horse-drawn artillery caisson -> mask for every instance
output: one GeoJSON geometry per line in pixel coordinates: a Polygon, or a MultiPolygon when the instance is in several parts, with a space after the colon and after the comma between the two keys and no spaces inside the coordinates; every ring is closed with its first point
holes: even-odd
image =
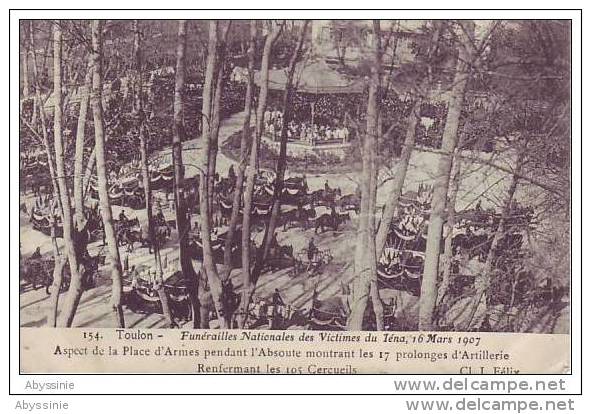
{"type": "Polygon", "coordinates": [[[32,224],[33,229],[41,232],[47,236],[52,236],[58,238],[63,238],[63,227],[61,223],[61,217],[47,213],[45,213],[40,210],[34,207],[31,212],[30,221],[32,224]]]}
{"type": "MultiPolygon", "coordinates": [[[[111,184],[108,190],[109,197],[111,204],[134,209],[139,209],[145,207],[145,192],[143,187],[143,183],[140,170],[132,170],[136,171],[135,175],[129,174],[121,177],[111,184]]],[[[150,183],[152,191],[164,190],[168,192],[172,191],[174,172],[171,165],[151,168],[150,174],[150,183]]],[[[91,198],[98,199],[98,185],[96,177],[93,177],[90,182],[89,190],[91,198]]]]}
{"type": "Polygon", "coordinates": [[[187,322],[193,318],[188,289],[182,274],[180,271],[175,272],[162,281],[158,280],[155,270],[153,274],[147,267],[137,268],[133,267],[131,270],[127,271],[124,280],[124,305],[134,313],[147,314],[152,314],[154,313],[163,314],[163,309],[158,290],[162,288],[166,296],[173,321],[173,327],[178,325],[178,323],[187,322]]]}
{"type": "MultiPolygon", "coordinates": [[[[52,274],[54,269],[54,263],[53,259],[38,257],[22,259],[19,264],[19,268],[21,284],[21,289],[26,288],[26,285],[30,285],[33,290],[35,290],[44,287],[49,295],[49,288],[53,282],[52,274]]],[[[70,283],[65,283],[65,277],[62,286],[62,291],[66,291],[70,283]]]]}
{"type": "MultiPolygon", "coordinates": [[[[502,216],[492,209],[483,210],[478,202],[476,207],[456,213],[454,228],[444,227],[443,238],[451,237],[451,276],[446,293],[446,300],[453,302],[460,298],[474,294],[476,277],[483,267],[489,255],[493,254],[491,268],[496,271],[486,298],[489,305],[501,304],[511,306],[530,300],[523,290],[527,284],[524,271],[518,269],[523,257],[523,234],[532,224],[532,209],[514,204],[508,217],[504,218],[504,233],[498,241],[495,250],[490,250],[502,216]]],[[[414,296],[420,295],[426,239],[429,221],[430,205],[430,187],[420,186],[418,192],[406,192],[401,198],[397,216],[391,226],[386,243],[386,247],[377,266],[379,288],[404,291],[414,296]]],[[[441,242],[441,255],[445,245],[441,242]]]]}
{"type": "MultiPolygon", "coordinates": [[[[55,266],[55,259],[51,256],[44,257],[35,253],[32,257],[22,260],[20,264],[20,280],[26,284],[20,287],[24,288],[29,284],[34,291],[40,288],[45,288],[45,292],[49,295],[51,293],[51,289],[53,282],[53,274],[55,266]]],[[[84,271],[82,275],[82,285],[83,289],[91,289],[97,285],[98,271],[99,264],[104,264],[105,257],[101,255],[93,256],[87,255],[81,261],[84,271]]],[[[69,266],[64,266],[60,292],[64,292],[68,290],[70,284],[71,276],[69,266]]]]}
{"type": "MultiPolygon", "coordinates": [[[[211,235],[211,244],[213,255],[213,259],[216,264],[224,264],[224,255],[227,232],[224,232],[220,234],[215,233],[211,235]]],[[[203,243],[200,234],[190,233],[191,239],[189,246],[189,253],[191,258],[195,260],[202,261],[203,259],[203,243]]],[[[237,268],[241,267],[241,239],[239,234],[234,238],[234,242],[231,248],[231,264],[233,268],[237,268]]],[[[251,252],[255,252],[252,248],[251,252]]]]}
{"type": "Polygon", "coordinates": [[[386,248],[385,253],[379,263],[377,268],[378,278],[378,288],[405,291],[414,296],[419,296],[422,276],[422,272],[424,261],[424,253],[409,250],[405,251],[401,251],[390,248],[386,248]]]}
{"type": "Polygon", "coordinates": [[[21,191],[25,193],[30,189],[34,196],[39,196],[44,191],[52,187],[51,178],[47,173],[48,163],[46,153],[40,153],[33,155],[21,155],[20,164],[20,181],[21,191]]]}
{"type": "MultiPolygon", "coordinates": [[[[342,331],[347,329],[347,322],[351,312],[350,295],[350,290],[348,286],[342,285],[340,294],[324,299],[320,299],[317,291],[315,290],[312,297],[312,304],[307,316],[307,327],[311,330],[338,331],[342,331]]],[[[396,309],[396,305],[392,302],[388,303],[383,303],[384,330],[395,330],[400,328],[395,317],[396,309]]],[[[362,326],[364,330],[376,330],[376,318],[370,298],[369,303],[364,312],[362,326]]]]}

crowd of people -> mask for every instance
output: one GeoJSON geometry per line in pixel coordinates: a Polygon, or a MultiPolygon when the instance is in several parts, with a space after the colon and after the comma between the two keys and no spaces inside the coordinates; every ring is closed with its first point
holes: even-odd
{"type": "MultiPolygon", "coordinates": [[[[331,143],[347,143],[350,139],[350,130],[344,125],[329,125],[307,122],[297,122],[293,120],[289,122],[287,129],[287,138],[291,141],[298,141],[312,145],[319,145],[331,143]]],[[[268,109],[264,115],[265,132],[275,141],[279,139],[283,125],[283,113],[277,109],[268,109]]]]}

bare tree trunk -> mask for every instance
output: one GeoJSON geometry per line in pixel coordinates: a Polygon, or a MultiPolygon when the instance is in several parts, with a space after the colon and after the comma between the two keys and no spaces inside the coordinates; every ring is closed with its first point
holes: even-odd
{"type": "Polygon", "coordinates": [[[141,34],[138,20],[132,20],[132,29],[134,36],[133,56],[134,60],[133,64],[134,70],[134,99],[133,110],[136,130],[138,134],[140,143],[141,171],[147,217],[148,233],[149,244],[154,250],[155,265],[157,270],[158,283],[155,284],[156,288],[161,304],[164,317],[168,325],[173,327],[174,323],[163,283],[163,279],[162,268],[160,260],[160,246],[155,244],[153,222],[152,199],[151,187],[149,170],[147,145],[144,124],[143,97],[142,63],[141,44],[141,34]]]}
{"type": "Polygon", "coordinates": [[[133,110],[134,113],[135,127],[139,137],[140,143],[141,171],[142,177],[142,185],[144,190],[145,204],[147,214],[148,226],[148,235],[150,244],[153,246],[153,219],[151,186],[149,169],[146,137],[143,123],[144,119],[143,104],[143,100],[142,96],[143,92],[142,67],[141,56],[141,34],[138,20],[133,20],[132,25],[132,30],[134,34],[134,93],[135,91],[133,110]]]}
{"type": "Polygon", "coordinates": [[[92,56],[93,72],[91,104],[93,115],[95,134],[95,151],[99,199],[106,241],[108,245],[108,251],[111,270],[112,287],[111,298],[111,305],[115,315],[117,327],[125,327],[122,305],[122,272],[120,256],[113,223],[111,206],[108,191],[107,169],[105,159],[105,138],[102,99],[102,61],[103,57],[102,46],[102,20],[94,20],[91,27],[93,52],[92,56]]]}
{"type": "Polygon", "coordinates": [[[187,28],[187,20],[179,20],[177,49],[176,54],[176,64],[173,119],[173,129],[172,152],[175,180],[174,186],[175,192],[176,216],[180,253],[180,262],[183,276],[188,288],[192,309],[194,328],[199,328],[200,313],[199,292],[199,283],[188,251],[189,245],[188,241],[189,223],[187,215],[187,207],[184,195],[184,169],[182,157],[182,142],[184,134],[183,117],[182,119],[184,109],[183,94],[185,83],[186,67],[185,63],[187,28]]]}
{"type": "Polygon", "coordinates": [[[203,105],[202,109],[203,121],[203,131],[202,135],[203,145],[203,158],[200,171],[199,189],[201,236],[203,251],[203,266],[207,279],[220,326],[220,328],[227,328],[222,299],[222,286],[214,259],[211,241],[211,208],[209,188],[210,184],[212,146],[214,139],[213,135],[215,127],[214,121],[216,109],[219,111],[215,104],[215,84],[218,76],[222,76],[218,72],[220,68],[218,62],[220,35],[218,21],[209,21],[209,33],[208,52],[203,93],[203,105]]]}
{"type": "Polygon", "coordinates": [[[218,33],[218,42],[216,49],[216,57],[214,69],[214,74],[213,89],[211,94],[212,98],[210,114],[211,126],[208,130],[210,135],[210,151],[208,163],[208,199],[210,212],[214,212],[214,189],[218,148],[218,139],[221,117],[220,110],[223,82],[224,62],[226,51],[226,43],[231,24],[229,20],[224,29],[218,25],[218,32],[221,30],[222,34],[218,33]]]}
{"type": "MultiPolygon", "coordinates": [[[[447,205],[447,225],[449,232],[444,242],[443,265],[443,273],[437,296],[437,302],[440,306],[445,297],[451,281],[451,277],[453,253],[453,231],[455,224],[456,211],[455,209],[460,180],[461,162],[461,158],[454,155],[451,176],[451,180],[447,205]]],[[[457,148],[456,152],[460,150],[457,148]]]]}
{"type": "Polygon", "coordinates": [[[493,262],[495,258],[495,254],[499,243],[506,234],[506,223],[511,214],[511,209],[514,197],[519,181],[519,177],[523,160],[524,152],[520,152],[516,164],[515,173],[512,175],[510,184],[500,220],[497,228],[492,239],[485,264],[481,274],[476,275],[475,286],[476,291],[471,309],[471,316],[465,329],[470,329],[473,318],[484,298],[486,304],[486,294],[490,286],[493,272],[493,262]]]}
{"type": "Polygon", "coordinates": [[[92,68],[89,64],[86,74],[84,84],[79,90],[80,104],[76,135],[76,141],[74,167],[74,200],[76,220],[76,225],[79,232],[84,228],[84,200],[83,177],[84,145],[86,123],[91,85],[92,81],[92,68]]]}
{"type": "Polygon", "coordinates": [[[209,155],[207,176],[208,180],[208,194],[209,211],[213,213],[214,209],[213,203],[214,199],[215,176],[216,172],[218,147],[218,137],[220,121],[220,108],[222,89],[222,62],[216,62],[214,86],[212,92],[213,97],[211,105],[212,105],[211,116],[211,128],[209,129],[210,151],[209,155]]]}
{"type": "MultiPolygon", "coordinates": [[[[62,212],[61,202],[54,158],[55,154],[52,152],[49,140],[46,122],[40,88],[34,44],[33,27],[33,20],[30,23],[30,43],[33,72],[33,84],[35,91],[35,100],[37,103],[34,108],[34,111],[39,111],[42,131],[41,135],[45,152],[47,157],[52,186],[52,191],[54,199],[58,204],[58,210],[62,212]]],[[[63,273],[67,257],[61,256],[56,242],[52,242],[54,263],[52,290],[49,301],[48,326],[53,327],[57,327],[58,308],[60,291],[60,287],[63,279],[63,273]]],[[[35,121],[31,120],[34,126],[35,121]]]]}
{"type": "Polygon", "coordinates": [[[49,309],[47,325],[50,327],[57,327],[58,308],[61,284],[62,285],[64,268],[66,263],[66,257],[62,256],[58,254],[54,254],[54,261],[55,259],[53,274],[53,279],[51,287],[49,302],[49,309]]]}
{"type": "MultiPolygon", "coordinates": [[[[452,164],[452,157],[457,144],[459,121],[468,79],[469,69],[468,63],[471,57],[469,51],[465,44],[458,46],[459,51],[448,110],[442,141],[440,156],[434,186],[428,232],[419,309],[419,330],[432,330],[433,316],[437,293],[437,278],[439,266],[439,257],[443,225],[446,218],[445,211],[452,164]]],[[[465,39],[466,35],[461,33],[462,42],[471,42],[471,39],[465,39]]]]}
{"type": "Polygon", "coordinates": [[[53,22],[53,39],[54,51],[53,56],[54,68],[54,141],[57,181],[61,198],[63,234],[65,248],[68,258],[71,274],[71,281],[70,286],[62,314],[63,318],[59,325],[66,327],[70,327],[72,323],[80,297],[82,293],[81,279],[81,275],[79,271],[79,265],[74,244],[74,236],[69,193],[65,175],[64,154],[62,131],[62,105],[61,64],[62,34],[59,20],[53,22]]]}
{"type": "Polygon", "coordinates": [[[51,55],[50,51],[52,46],[52,38],[51,36],[47,36],[45,46],[44,53],[42,54],[43,58],[41,66],[44,75],[48,75],[49,73],[49,67],[52,63],[49,63],[48,59],[51,55]]]}
{"type": "MultiPolygon", "coordinates": [[[[33,92],[34,90],[33,105],[33,111],[31,119],[31,124],[35,127],[37,120],[37,107],[39,104],[36,92],[38,88],[37,81],[36,52],[35,48],[34,31],[34,21],[30,19],[28,30],[26,35],[28,35],[27,53],[26,60],[26,67],[22,68],[26,74],[24,82],[29,84],[26,88],[23,84],[23,95],[25,95],[25,89],[28,95],[30,92],[32,82],[33,92]],[[30,77],[30,65],[33,65],[33,78],[30,77]],[[31,61],[29,61],[29,53],[30,57],[31,61]]],[[[25,66],[25,62],[22,63],[25,66]]]]}
{"type": "MultiPolygon", "coordinates": [[[[93,147],[89,156],[84,174],[83,179],[83,199],[85,199],[89,188],[91,179],[95,168],[96,162],[96,149],[93,147]]],[[[105,139],[109,139],[106,136],[105,139]]]]}
{"type": "Polygon", "coordinates": [[[381,99],[382,50],[380,36],[380,20],[374,20],[373,51],[373,63],[371,69],[367,109],[366,134],[362,152],[361,205],[355,256],[355,274],[354,287],[352,292],[351,311],[347,324],[348,330],[362,330],[364,317],[369,297],[372,297],[372,302],[376,316],[378,327],[383,328],[383,311],[377,288],[376,259],[375,230],[375,214],[377,179],[377,163],[376,159],[381,99]]]}
{"type": "Polygon", "coordinates": [[[254,85],[254,67],[256,40],[256,20],[250,20],[250,38],[248,50],[248,79],[245,98],[243,127],[241,136],[240,153],[240,158],[236,180],[233,192],[233,199],[231,216],[228,227],[228,231],[224,249],[224,274],[222,277],[224,280],[228,278],[232,269],[232,248],[236,234],[236,230],[240,217],[240,209],[242,201],[242,193],[244,182],[244,174],[246,167],[248,156],[248,140],[250,137],[250,130],[252,106],[252,101],[254,85]]]}
{"type": "Polygon", "coordinates": [[[41,126],[43,131],[42,133],[44,148],[48,158],[48,166],[50,171],[50,175],[52,184],[52,191],[54,199],[57,200],[59,211],[63,210],[62,209],[61,198],[60,191],[57,179],[56,165],[55,158],[55,153],[52,149],[49,139],[47,127],[46,116],[45,112],[42,106],[39,107],[40,114],[41,126]]]}
{"type": "Polygon", "coordinates": [[[52,247],[54,259],[54,266],[52,283],[49,301],[48,326],[53,327],[57,327],[59,297],[61,293],[61,284],[62,286],[64,268],[67,261],[67,256],[62,256],[60,253],[59,248],[55,240],[55,218],[52,218],[51,224],[52,228],[51,234],[52,240],[52,247]]]}
{"type": "Polygon", "coordinates": [[[38,114],[37,116],[38,110],[38,101],[36,95],[34,95],[33,98],[33,111],[31,117],[31,125],[35,126],[36,127],[38,120],[38,114]]]}
{"type": "Polygon", "coordinates": [[[38,103],[37,107],[39,111],[42,131],[42,138],[45,152],[48,159],[48,164],[51,180],[53,197],[58,202],[60,212],[61,210],[61,198],[59,192],[59,188],[57,180],[57,175],[55,169],[55,153],[52,151],[49,139],[43,102],[41,95],[41,91],[38,71],[36,58],[34,38],[32,35],[33,33],[33,21],[31,21],[31,29],[30,27],[31,39],[30,45],[32,52],[33,80],[35,91],[35,98],[38,103]]]}
{"type": "MultiPolygon", "coordinates": [[[[236,229],[240,220],[240,209],[242,202],[242,192],[244,183],[245,171],[248,159],[248,141],[251,136],[251,127],[250,129],[254,83],[254,73],[256,38],[256,20],[250,20],[250,37],[248,51],[248,80],[245,99],[243,128],[242,131],[240,149],[240,159],[233,195],[232,211],[228,229],[227,237],[224,248],[224,258],[225,272],[224,279],[228,278],[232,269],[232,248],[236,234],[236,229]]],[[[247,318],[247,306],[249,295],[248,289],[243,289],[238,314],[238,326],[243,329],[247,318]]],[[[244,211],[243,214],[250,214],[244,211]]]]}
{"type": "Polygon", "coordinates": [[[361,330],[363,325],[363,319],[368,300],[370,293],[370,286],[369,282],[370,278],[371,266],[369,262],[369,254],[366,247],[368,228],[369,214],[369,190],[370,182],[368,156],[369,151],[367,147],[368,143],[367,134],[362,149],[362,172],[360,179],[361,196],[354,261],[354,267],[355,277],[351,294],[351,311],[347,323],[347,330],[361,330]]]}
{"type": "Polygon", "coordinates": [[[268,87],[269,67],[272,47],[282,31],[283,24],[267,35],[263,50],[260,73],[261,77],[256,120],[255,135],[252,139],[249,164],[246,170],[246,187],[244,191],[244,202],[242,228],[242,264],[243,286],[243,297],[248,299],[241,305],[247,310],[252,289],[250,254],[251,242],[250,236],[251,230],[251,214],[255,179],[258,167],[258,155],[259,143],[264,129],[263,125],[268,93],[268,87]]]}
{"type": "Polygon", "coordinates": [[[296,47],[291,56],[287,71],[287,77],[283,99],[283,120],[280,139],[280,150],[276,168],[276,176],[273,195],[271,200],[272,206],[271,216],[266,226],[262,245],[258,252],[251,278],[255,285],[267,259],[271,245],[271,242],[277,226],[281,207],[281,196],[283,191],[285,175],[287,164],[287,133],[289,125],[293,117],[293,101],[295,90],[293,83],[293,79],[297,62],[300,58],[309,22],[307,19],[302,26],[300,32],[296,47]]]}
{"type": "Polygon", "coordinates": [[[414,148],[416,133],[416,128],[420,114],[419,115],[422,100],[417,98],[410,113],[403,146],[397,169],[394,176],[390,196],[387,201],[385,207],[376,236],[376,254],[378,261],[384,250],[392,222],[398,208],[399,202],[402,192],[412,153],[414,148]]]}
{"type": "Polygon", "coordinates": [[[410,161],[415,143],[416,133],[416,129],[420,116],[421,106],[424,98],[420,95],[428,88],[431,75],[431,59],[438,47],[440,37],[441,27],[439,23],[436,23],[435,28],[432,34],[428,52],[426,58],[426,62],[428,69],[427,77],[420,83],[411,112],[409,116],[404,142],[396,173],[393,180],[390,198],[387,202],[382,216],[376,237],[376,255],[378,261],[384,250],[387,238],[393,219],[398,207],[410,161]]]}
{"type": "Polygon", "coordinates": [[[30,47],[29,40],[27,34],[27,28],[25,27],[23,22],[23,50],[22,54],[23,58],[22,64],[23,76],[23,91],[22,89],[23,98],[28,98],[30,94],[29,69],[29,53],[30,47]]]}
{"type": "MultiPolygon", "coordinates": [[[[375,139],[373,145],[371,146],[370,169],[371,174],[369,192],[369,210],[370,214],[368,222],[367,241],[367,254],[369,259],[370,279],[370,295],[376,322],[376,331],[384,331],[384,310],[377,283],[377,263],[378,259],[376,249],[376,225],[375,220],[378,174],[379,166],[377,162],[377,155],[378,137],[381,130],[380,118],[381,89],[378,89],[376,110],[378,119],[376,126],[375,139]]],[[[380,54],[380,60],[376,59],[376,65],[381,62],[381,47],[378,47],[376,54],[380,54]]],[[[379,22],[375,31],[379,36],[379,22]]]]}

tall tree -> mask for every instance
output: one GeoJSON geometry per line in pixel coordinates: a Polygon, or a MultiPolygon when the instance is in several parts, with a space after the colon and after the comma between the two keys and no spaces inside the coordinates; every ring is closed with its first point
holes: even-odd
{"type": "Polygon", "coordinates": [[[206,129],[204,129],[209,135],[210,144],[209,147],[208,172],[208,199],[210,212],[214,211],[214,188],[216,172],[218,145],[218,138],[221,119],[220,111],[221,107],[221,98],[223,91],[223,84],[225,59],[228,35],[233,21],[229,21],[224,25],[218,25],[218,40],[216,50],[216,56],[213,74],[213,80],[211,96],[211,108],[209,112],[210,119],[206,129]]]}
{"type": "MultiPolygon", "coordinates": [[[[83,199],[85,198],[89,189],[93,174],[95,169],[96,163],[96,151],[95,147],[93,147],[89,156],[87,164],[84,170],[83,180],[82,184],[83,192],[83,199]]],[[[107,139],[109,137],[104,137],[107,139]]]]}
{"type": "Polygon", "coordinates": [[[448,109],[441,146],[437,171],[435,178],[429,223],[419,309],[419,330],[432,330],[433,314],[437,298],[437,279],[439,268],[439,258],[443,226],[446,219],[445,211],[453,156],[458,140],[458,131],[461,112],[472,63],[473,56],[473,22],[467,22],[465,27],[469,27],[469,31],[459,30],[457,35],[459,39],[458,54],[453,83],[448,104],[448,109]]]}
{"type": "Polygon", "coordinates": [[[181,270],[189,291],[189,296],[192,308],[193,320],[193,327],[197,329],[201,326],[200,322],[201,308],[199,300],[199,281],[193,266],[189,252],[189,235],[190,223],[188,219],[187,208],[184,191],[184,168],[182,154],[182,142],[185,134],[183,122],[184,104],[184,94],[186,71],[187,20],[179,20],[178,24],[176,58],[175,82],[173,108],[173,123],[172,154],[174,169],[174,188],[176,219],[177,224],[181,270]]]}
{"type": "Polygon", "coordinates": [[[69,192],[67,184],[64,157],[64,145],[62,133],[62,35],[61,22],[57,20],[53,22],[53,76],[54,90],[53,94],[54,100],[54,142],[57,182],[61,199],[61,211],[64,243],[68,258],[71,275],[70,287],[64,305],[60,325],[66,327],[71,326],[82,291],[82,278],[79,267],[79,263],[74,242],[74,233],[69,192]]]}
{"type": "MultiPolygon", "coordinates": [[[[235,242],[237,227],[241,218],[240,213],[244,183],[245,172],[248,159],[249,150],[248,146],[251,135],[251,117],[253,101],[255,53],[257,29],[257,21],[251,19],[247,54],[248,56],[248,78],[245,97],[243,126],[241,135],[240,152],[240,159],[233,192],[232,210],[228,228],[227,238],[225,242],[224,251],[224,260],[225,274],[222,276],[224,280],[229,278],[232,267],[232,248],[235,242]]],[[[244,288],[242,295],[238,312],[238,324],[243,329],[246,319],[248,296],[248,291],[244,288]]]]}
{"type": "Polygon", "coordinates": [[[213,255],[211,240],[212,220],[212,206],[211,199],[214,194],[210,193],[211,174],[215,174],[215,163],[212,159],[216,152],[213,148],[217,143],[215,119],[219,116],[219,100],[216,106],[216,86],[218,78],[222,76],[221,72],[222,66],[220,59],[221,45],[224,36],[221,32],[221,26],[219,21],[213,20],[209,22],[208,53],[206,64],[205,79],[203,91],[202,122],[203,127],[202,138],[203,143],[202,160],[200,171],[199,188],[201,238],[203,249],[203,270],[206,275],[211,295],[221,328],[226,328],[228,324],[225,316],[222,298],[222,286],[213,255]]]}
{"type": "Polygon", "coordinates": [[[299,36],[288,65],[287,72],[287,76],[283,98],[283,108],[282,127],[280,137],[280,149],[276,167],[276,177],[274,186],[274,190],[271,201],[272,208],[269,220],[265,227],[265,231],[262,244],[260,249],[258,249],[255,265],[252,271],[251,279],[256,283],[267,259],[271,245],[272,240],[278,223],[281,206],[281,197],[284,187],[284,182],[287,165],[287,143],[288,139],[287,132],[291,121],[293,117],[293,101],[296,87],[293,80],[295,72],[296,66],[301,57],[304,41],[306,37],[309,22],[307,19],[301,27],[299,36]]]}
{"type": "MultiPolygon", "coordinates": [[[[264,130],[264,113],[266,109],[268,93],[269,71],[271,52],[274,44],[278,38],[286,22],[282,22],[270,28],[265,40],[262,55],[260,74],[260,87],[256,117],[255,135],[251,144],[249,165],[246,170],[246,187],[244,191],[244,202],[242,228],[242,238],[241,242],[242,250],[242,263],[243,289],[247,292],[249,298],[252,291],[251,266],[251,219],[250,214],[252,210],[255,179],[258,167],[259,144],[264,130]]],[[[248,302],[242,305],[248,307],[248,302]]]]}
{"type": "Polygon", "coordinates": [[[517,157],[514,168],[515,173],[511,175],[510,182],[498,225],[490,243],[488,254],[481,273],[476,275],[475,284],[475,293],[472,304],[469,319],[465,328],[466,330],[471,329],[474,316],[481,304],[487,304],[486,296],[491,284],[493,274],[495,258],[499,257],[498,247],[500,242],[507,234],[507,224],[512,213],[512,208],[516,191],[518,187],[522,167],[526,149],[526,141],[521,149],[519,147],[517,157]]]}
{"type": "Polygon", "coordinates": [[[355,255],[355,278],[352,291],[351,310],[347,324],[349,330],[361,330],[363,326],[363,319],[370,296],[376,314],[377,330],[383,329],[382,303],[378,293],[377,281],[375,231],[375,214],[377,179],[377,162],[376,158],[381,100],[382,51],[380,21],[374,19],[373,24],[371,77],[370,75],[366,122],[366,129],[362,152],[361,195],[361,203],[355,255]]]}
{"type": "Polygon", "coordinates": [[[108,190],[107,166],[105,160],[105,137],[102,98],[102,62],[103,58],[102,41],[103,24],[101,20],[93,20],[91,24],[92,48],[92,64],[93,68],[91,101],[95,135],[95,152],[98,183],[98,191],[101,214],[105,235],[105,239],[108,245],[108,252],[112,283],[111,294],[111,305],[115,315],[117,327],[125,327],[124,316],[122,306],[122,269],[119,251],[113,223],[112,212],[108,190]]]}
{"type": "Polygon", "coordinates": [[[22,48],[21,48],[23,79],[23,85],[22,94],[25,99],[29,97],[30,93],[30,85],[29,76],[30,78],[29,69],[29,50],[30,46],[29,42],[28,29],[25,23],[24,21],[21,25],[22,42],[21,44],[22,48]]]}
{"type": "Polygon", "coordinates": [[[52,149],[48,133],[47,117],[45,112],[44,103],[41,93],[41,82],[36,55],[34,37],[33,35],[34,31],[33,21],[31,21],[30,32],[30,46],[32,50],[31,56],[33,69],[33,81],[35,92],[35,99],[37,103],[36,107],[39,112],[40,125],[41,129],[41,139],[48,160],[48,164],[51,180],[53,197],[58,203],[60,211],[61,209],[61,198],[59,194],[59,186],[58,186],[55,162],[55,153],[52,149]]]}
{"type": "Polygon", "coordinates": [[[90,92],[92,81],[92,67],[89,63],[83,86],[79,89],[78,94],[80,98],[79,114],[76,133],[76,141],[74,163],[74,201],[76,220],[76,225],[79,232],[83,230],[84,224],[84,189],[83,185],[84,147],[86,123],[89,103],[90,92]]]}
{"type": "Polygon", "coordinates": [[[453,245],[454,229],[456,221],[456,202],[460,184],[461,168],[461,159],[459,155],[459,148],[456,148],[452,161],[451,181],[450,183],[447,204],[447,211],[446,226],[448,230],[444,242],[443,258],[439,261],[443,264],[442,275],[442,279],[438,289],[437,298],[437,303],[441,304],[445,297],[451,281],[453,253],[453,245]]]}
{"type": "Polygon", "coordinates": [[[376,247],[377,259],[379,260],[384,250],[387,238],[394,216],[398,209],[399,203],[411,158],[415,146],[416,130],[420,116],[421,106],[425,100],[426,92],[430,85],[432,69],[431,64],[433,57],[437,50],[440,37],[441,24],[435,21],[435,26],[431,36],[424,64],[415,69],[421,72],[422,80],[417,84],[413,105],[408,118],[404,141],[400,157],[397,163],[397,168],[393,180],[389,196],[382,215],[376,236],[376,247]]]}
{"type": "Polygon", "coordinates": [[[253,98],[255,54],[257,29],[256,24],[256,20],[250,20],[250,30],[247,54],[248,58],[248,77],[245,96],[243,126],[241,135],[240,150],[240,157],[236,179],[233,191],[233,197],[231,217],[228,226],[228,236],[225,242],[224,255],[224,263],[225,273],[222,279],[228,279],[232,268],[232,248],[236,234],[237,227],[240,217],[240,210],[242,203],[242,192],[244,184],[244,175],[248,158],[248,145],[251,134],[251,118],[253,98]]]}
{"type": "Polygon", "coordinates": [[[169,326],[173,326],[173,320],[168,301],[168,298],[164,289],[162,267],[160,253],[160,246],[156,241],[154,235],[154,229],[152,205],[152,197],[148,156],[146,129],[144,124],[143,95],[141,34],[139,20],[132,20],[132,30],[134,38],[133,49],[133,89],[134,93],[133,100],[132,115],[136,132],[139,136],[140,148],[141,168],[142,184],[144,191],[145,206],[147,215],[147,223],[149,243],[154,250],[154,254],[155,266],[157,270],[157,277],[156,290],[160,299],[164,316],[169,326]]]}
{"type": "MultiPolygon", "coordinates": [[[[33,116],[30,127],[34,134],[38,135],[43,145],[44,150],[47,157],[52,189],[53,199],[56,203],[58,208],[58,212],[61,211],[61,199],[57,179],[55,161],[55,154],[52,150],[50,143],[43,102],[41,98],[41,87],[38,75],[34,36],[34,23],[31,19],[29,29],[31,54],[32,74],[32,81],[35,99],[34,112],[39,111],[39,117],[33,116]],[[41,134],[38,131],[37,119],[39,119],[41,134]]],[[[57,323],[59,298],[63,277],[63,273],[67,260],[67,255],[62,255],[55,239],[55,231],[53,231],[52,238],[52,247],[54,260],[53,279],[49,302],[47,325],[51,327],[56,327],[57,323]]],[[[55,221],[54,217],[51,224],[55,221]]]]}

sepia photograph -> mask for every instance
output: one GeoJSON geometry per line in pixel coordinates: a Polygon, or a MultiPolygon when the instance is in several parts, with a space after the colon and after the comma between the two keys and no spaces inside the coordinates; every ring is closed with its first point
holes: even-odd
{"type": "Polygon", "coordinates": [[[20,328],[110,328],[124,339],[139,340],[165,329],[181,329],[184,336],[237,331],[330,331],[333,339],[350,333],[341,331],[564,334],[571,334],[571,20],[25,20],[19,22],[20,283],[18,296],[20,328]]]}

